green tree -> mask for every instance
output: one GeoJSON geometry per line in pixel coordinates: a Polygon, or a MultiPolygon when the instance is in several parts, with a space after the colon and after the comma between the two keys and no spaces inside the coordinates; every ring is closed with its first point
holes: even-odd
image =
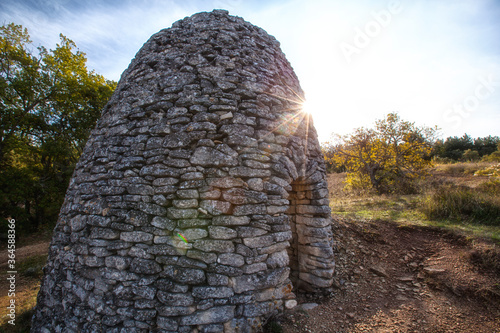
{"type": "Polygon", "coordinates": [[[489,155],[483,156],[482,161],[489,162],[500,162],[500,142],[498,142],[497,146],[497,150],[493,152],[489,155]]]}
{"type": "Polygon", "coordinates": [[[491,154],[497,150],[497,146],[500,142],[500,138],[497,136],[493,136],[489,135],[489,136],[483,138],[479,137],[474,140],[474,150],[476,150],[481,157],[487,155],[491,154]]]}
{"type": "Polygon", "coordinates": [[[36,229],[39,225],[55,221],[70,177],[87,139],[102,110],[117,84],[87,69],[85,53],[77,50],[74,42],[62,35],[55,49],[49,51],[44,47],[33,48],[27,29],[12,23],[0,27],[0,210],[3,216],[14,216],[22,229],[36,229]]]}
{"type": "Polygon", "coordinates": [[[475,150],[468,149],[463,153],[462,158],[462,160],[465,161],[470,162],[477,161],[481,158],[480,157],[479,153],[475,150]]]}
{"type": "Polygon", "coordinates": [[[415,182],[426,175],[426,170],[430,165],[430,153],[437,128],[417,127],[413,123],[402,120],[397,113],[389,113],[386,118],[376,121],[374,129],[357,128],[352,134],[339,138],[334,155],[331,159],[338,165],[344,165],[347,169],[347,187],[372,188],[379,193],[388,193],[392,192],[407,193],[416,191],[415,182]]]}
{"type": "Polygon", "coordinates": [[[447,158],[452,160],[457,161],[461,159],[464,152],[469,149],[473,150],[474,144],[473,140],[468,134],[464,134],[461,138],[456,136],[452,137],[448,137],[443,143],[437,155],[442,158],[447,158]]]}

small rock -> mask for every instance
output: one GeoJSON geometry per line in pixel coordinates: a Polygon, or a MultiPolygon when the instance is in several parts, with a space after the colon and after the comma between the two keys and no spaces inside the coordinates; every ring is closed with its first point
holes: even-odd
{"type": "Polygon", "coordinates": [[[292,299],[293,300],[287,300],[285,303],[286,310],[287,309],[292,309],[296,307],[297,305],[297,301],[292,299]]]}
{"type": "Polygon", "coordinates": [[[414,278],[411,276],[406,276],[404,277],[399,277],[398,280],[404,282],[412,282],[414,278]]]}
{"type": "Polygon", "coordinates": [[[377,266],[372,266],[371,268],[370,266],[370,271],[374,273],[379,276],[388,278],[388,275],[385,270],[381,267],[377,266]]]}
{"type": "Polygon", "coordinates": [[[221,116],[220,115],[220,120],[228,119],[233,118],[233,116],[232,112],[229,112],[225,114],[221,116]]]}
{"type": "Polygon", "coordinates": [[[446,272],[445,271],[445,269],[435,268],[426,267],[422,270],[424,270],[424,272],[430,275],[434,275],[442,273],[446,272]]]}
{"type": "Polygon", "coordinates": [[[306,311],[311,310],[317,307],[319,305],[316,303],[303,303],[298,306],[298,309],[304,310],[306,311]]]}
{"type": "Polygon", "coordinates": [[[354,313],[346,313],[346,314],[350,319],[354,319],[355,315],[354,313]]]}

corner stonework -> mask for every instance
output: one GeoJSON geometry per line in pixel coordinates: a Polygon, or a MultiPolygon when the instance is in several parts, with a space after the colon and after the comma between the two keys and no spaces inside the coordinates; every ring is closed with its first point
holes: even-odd
{"type": "Polygon", "coordinates": [[[33,320],[32,332],[255,332],[265,319],[294,303],[294,288],[314,292],[330,289],[334,269],[332,225],[324,162],[312,120],[301,108],[303,93],[296,76],[275,39],[263,30],[220,9],[209,13],[199,13],[179,21],[154,35],[143,46],[122,76],[118,86],[91,135],[72,177],[54,234],[33,320]]]}

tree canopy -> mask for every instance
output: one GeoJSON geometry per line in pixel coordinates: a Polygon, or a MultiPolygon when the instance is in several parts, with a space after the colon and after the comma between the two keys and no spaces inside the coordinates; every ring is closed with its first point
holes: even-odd
{"type": "Polygon", "coordinates": [[[26,29],[19,25],[11,23],[0,27],[0,209],[2,216],[15,218],[22,229],[36,229],[39,225],[55,222],[70,176],[91,131],[99,117],[101,111],[116,86],[115,82],[107,80],[102,76],[87,68],[85,54],[77,49],[76,44],[67,37],[60,35],[60,41],[54,49],[49,50],[42,46],[35,48],[26,29]]]}
{"type": "Polygon", "coordinates": [[[343,167],[347,170],[347,183],[348,187],[371,188],[380,193],[396,192],[405,193],[415,191],[414,182],[426,174],[426,170],[430,165],[430,154],[437,128],[419,127],[412,123],[401,119],[397,113],[389,113],[386,118],[376,121],[374,129],[358,128],[352,134],[337,138],[337,142],[329,145],[330,151],[326,153],[328,163],[343,167]]]}

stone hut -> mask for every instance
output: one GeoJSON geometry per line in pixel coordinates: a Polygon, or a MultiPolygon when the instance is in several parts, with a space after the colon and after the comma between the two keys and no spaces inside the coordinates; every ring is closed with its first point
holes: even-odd
{"type": "Polygon", "coordinates": [[[330,210],[323,158],[311,117],[302,111],[303,92],[297,78],[275,39],[263,30],[221,9],[184,18],[152,36],[143,46],[124,73],[89,140],[72,177],[54,234],[33,320],[32,332],[254,332],[271,315],[295,305],[293,290],[302,289],[312,293],[331,287],[334,267],[330,210]]]}

